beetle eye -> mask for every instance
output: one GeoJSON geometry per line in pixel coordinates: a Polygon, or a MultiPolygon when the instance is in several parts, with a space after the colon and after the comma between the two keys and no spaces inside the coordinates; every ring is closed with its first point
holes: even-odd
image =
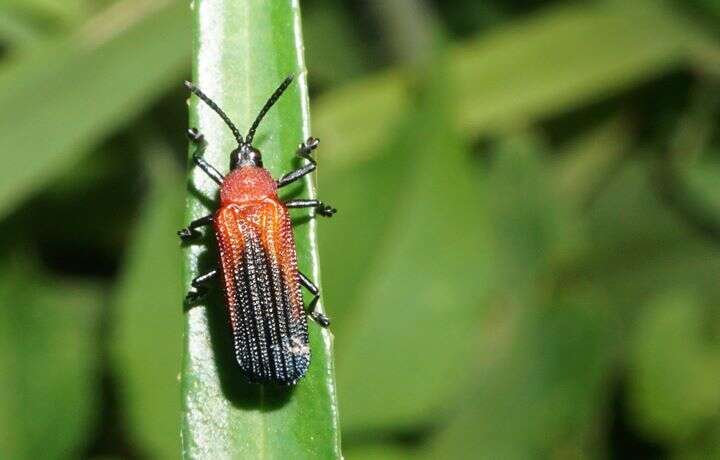
{"type": "Polygon", "coordinates": [[[231,153],[230,158],[230,169],[234,169],[238,166],[239,162],[239,153],[236,149],[231,153]]]}

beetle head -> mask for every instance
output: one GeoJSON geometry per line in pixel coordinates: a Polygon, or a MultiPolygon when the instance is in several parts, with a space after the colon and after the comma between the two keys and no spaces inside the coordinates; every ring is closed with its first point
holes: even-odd
{"type": "Polygon", "coordinates": [[[238,168],[247,166],[258,167],[262,167],[263,165],[260,151],[249,144],[245,143],[241,143],[235,150],[233,150],[230,156],[230,169],[233,170],[238,168]]]}
{"type": "Polygon", "coordinates": [[[185,82],[186,87],[208,105],[211,109],[217,113],[231,130],[239,146],[231,152],[230,159],[230,168],[235,169],[246,166],[257,167],[262,167],[262,161],[260,151],[253,147],[252,144],[256,131],[260,123],[269,110],[277,101],[293,80],[293,76],[288,76],[280,85],[270,97],[260,111],[244,139],[237,128],[230,119],[218,105],[193,84],[189,82],[185,82]]]}

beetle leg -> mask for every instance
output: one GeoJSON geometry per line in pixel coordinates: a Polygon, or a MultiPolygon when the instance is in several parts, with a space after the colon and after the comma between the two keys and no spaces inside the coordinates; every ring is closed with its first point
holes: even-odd
{"type": "Polygon", "coordinates": [[[192,221],[188,226],[178,231],[177,234],[180,237],[181,241],[188,241],[197,237],[200,236],[200,232],[197,231],[196,228],[212,224],[214,215],[210,214],[192,221]]]}
{"type": "Polygon", "coordinates": [[[192,158],[194,163],[219,185],[222,186],[224,176],[216,169],[202,158],[202,155],[207,147],[207,143],[205,140],[203,135],[194,128],[190,128],[187,133],[188,137],[195,146],[195,150],[193,153],[192,158]]]}
{"type": "Polygon", "coordinates": [[[309,290],[314,296],[308,305],[306,312],[311,318],[323,328],[327,328],[330,324],[330,320],[327,316],[320,312],[316,311],[316,306],[320,297],[320,293],[318,288],[312,281],[299,271],[298,272],[300,284],[309,290]]]}
{"type": "Polygon", "coordinates": [[[299,146],[296,155],[309,161],[310,163],[303,166],[282,176],[277,182],[278,189],[285,186],[308,174],[316,169],[316,161],[312,158],[311,154],[314,149],[316,149],[319,144],[319,139],[311,137],[299,146]]]}
{"type": "Polygon", "coordinates": [[[338,211],[331,206],[326,204],[321,201],[314,199],[294,199],[284,203],[286,207],[291,208],[313,208],[321,215],[327,217],[331,217],[338,211]]]}
{"type": "Polygon", "coordinates": [[[277,181],[277,187],[280,188],[285,186],[291,183],[308,174],[316,169],[316,163],[310,163],[298,169],[284,175],[277,181]]]}
{"type": "Polygon", "coordinates": [[[209,272],[198,276],[193,279],[191,283],[192,287],[196,290],[191,290],[187,292],[186,299],[187,301],[192,302],[196,301],[203,297],[207,294],[208,289],[205,284],[216,277],[218,273],[217,268],[209,272]]]}

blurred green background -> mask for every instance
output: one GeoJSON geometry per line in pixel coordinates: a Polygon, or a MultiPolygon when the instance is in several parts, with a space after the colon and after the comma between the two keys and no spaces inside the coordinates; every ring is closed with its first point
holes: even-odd
{"type": "MultiPolygon", "coordinates": [[[[344,454],[349,459],[446,458],[720,458],[720,4],[713,0],[639,1],[439,0],[302,0],[314,135],[322,139],[318,180],[321,197],[341,210],[332,220],[319,223],[325,305],[333,320],[344,454]]],[[[6,0],[0,4],[0,442],[0,458],[178,458],[180,416],[179,376],[182,329],[181,251],[174,233],[183,223],[187,112],[182,81],[190,75],[191,23],[187,3],[161,0],[6,0]]]]}

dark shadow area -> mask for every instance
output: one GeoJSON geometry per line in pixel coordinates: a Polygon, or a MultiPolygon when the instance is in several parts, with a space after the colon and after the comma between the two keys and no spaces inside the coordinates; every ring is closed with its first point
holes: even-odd
{"type": "Polygon", "coordinates": [[[349,451],[357,447],[365,447],[369,445],[385,446],[389,444],[404,448],[411,450],[420,449],[429,441],[436,432],[437,427],[433,424],[393,429],[379,429],[343,431],[343,447],[349,451]]]}
{"type": "Polygon", "coordinates": [[[665,447],[642,437],[630,423],[631,416],[627,404],[627,384],[624,380],[616,383],[612,394],[611,411],[606,429],[606,442],[609,447],[609,458],[621,460],[628,459],[634,459],[639,460],[668,458],[669,453],[665,447]]]}
{"type": "Polygon", "coordinates": [[[106,338],[110,336],[113,330],[113,318],[115,312],[111,302],[105,302],[105,308],[101,309],[99,323],[97,331],[99,349],[99,361],[98,378],[99,382],[98,397],[100,403],[98,417],[100,421],[96,426],[96,431],[89,435],[88,443],[84,449],[81,458],[109,458],[114,457],[132,460],[140,460],[149,458],[140,452],[137,445],[133,444],[129,435],[124,411],[120,401],[119,388],[113,368],[111,357],[110,344],[106,338]]]}
{"type": "MultiPolygon", "coordinates": [[[[312,220],[314,219],[314,217],[310,215],[306,215],[302,216],[299,216],[291,217],[293,228],[301,226],[306,224],[312,220]]],[[[310,212],[308,211],[306,210],[306,212],[310,212]]]]}

